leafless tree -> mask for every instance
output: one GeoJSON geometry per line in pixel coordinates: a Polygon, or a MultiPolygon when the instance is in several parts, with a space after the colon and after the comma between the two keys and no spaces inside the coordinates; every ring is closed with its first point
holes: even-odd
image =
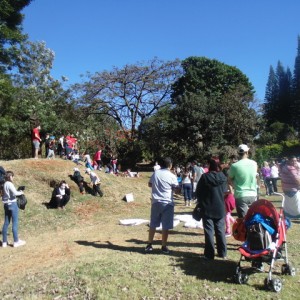
{"type": "Polygon", "coordinates": [[[88,75],[88,80],[82,84],[77,84],[74,88],[77,92],[78,105],[85,108],[88,114],[105,114],[114,118],[117,122],[128,138],[133,139],[137,137],[139,124],[148,117],[152,115],[160,108],[170,103],[170,96],[172,85],[179,77],[182,73],[180,62],[179,60],[169,61],[163,61],[155,58],[147,62],[141,62],[130,65],[126,65],[122,68],[115,67],[110,71],[105,71],[97,73],[93,75],[88,75]]]}

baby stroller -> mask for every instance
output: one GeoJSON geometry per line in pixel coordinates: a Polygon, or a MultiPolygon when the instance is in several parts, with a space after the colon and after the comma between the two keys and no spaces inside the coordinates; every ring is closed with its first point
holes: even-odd
{"type": "Polygon", "coordinates": [[[241,256],[237,266],[234,278],[235,282],[239,284],[246,284],[249,278],[249,275],[259,271],[263,271],[263,263],[269,264],[269,268],[268,277],[264,280],[265,289],[280,292],[282,288],[282,280],[279,278],[272,278],[272,272],[275,261],[280,260],[284,262],[281,267],[281,273],[284,275],[288,275],[295,276],[295,268],[289,265],[286,238],[286,232],[289,223],[285,219],[283,211],[284,201],[284,195],[277,193],[276,194],[282,196],[282,204],[279,213],[270,201],[263,199],[257,200],[250,206],[243,223],[246,228],[246,237],[245,241],[239,249],[241,256]],[[251,262],[251,267],[246,268],[241,266],[244,261],[251,262]]]}

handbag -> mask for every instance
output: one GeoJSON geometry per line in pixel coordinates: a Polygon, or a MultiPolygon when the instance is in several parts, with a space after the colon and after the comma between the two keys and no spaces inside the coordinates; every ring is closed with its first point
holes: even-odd
{"type": "Polygon", "coordinates": [[[244,218],[237,218],[235,222],[233,223],[232,227],[232,231],[233,237],[237,240],[242,242],[246,241],[247,230],[244,222],[244,218]]]}
{"type": "Polygon", "coordinates": [[[201,210],[199,203],[195,206],[195,207],[192,214],[193,219],[197,220],[195,221],[200,221],[202,219],[202,215],[201,210]]]}
{"type": "Polygon", "coordinates": [[[27,200],[24,194],[17,196],[17,204],[19,208],[19,209],[24,210],[25,210],[26,204],[27,204],[27,200]]]}

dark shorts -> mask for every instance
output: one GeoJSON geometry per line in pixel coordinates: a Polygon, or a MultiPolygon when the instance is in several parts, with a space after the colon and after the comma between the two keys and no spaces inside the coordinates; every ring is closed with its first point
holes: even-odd
{"type": "Polygon", "coordinates": [[[173,229],[174,210],[174,206],[173,204],[157,202],[157,203],[152,204],[151,209],[151,213],[150,228],[156,228],[161,226],[159,225],[162,225],[162,229],[165,230],[173,229]]]}

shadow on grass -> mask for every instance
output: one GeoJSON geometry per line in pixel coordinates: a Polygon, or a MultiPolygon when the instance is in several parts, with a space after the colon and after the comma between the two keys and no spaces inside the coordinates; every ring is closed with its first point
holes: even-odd
{"type": "Polygon", "coordinates": [[[178,267],[179,267],[184,271],[186,275],[195,276],[199,279],[204,280],[208,280],[212,282],[223,282],[232,283],[234,274],[236,270],[237,264],[235,261],[231,261],[217,258],[214,260],[206,260],[198,256],[199,257],[191,256],[193,257],[186,256],[178,258],[176,262],[178,267]]]}
{"type": "MultiPolygon", "coordinates": [[[[168,245],[173,248],[168,256],[175,258],[174,262],[174,266],[181,268],[185,273],[186,275],[195,276],[199,279],[215,282],[221,281],[223,282],[232,283],[232,279],[235,273],[237,264],[236,262],[217,258],[214,260],[206,260],[200,257],[198,253],[182,251],[176,250],[176,247],[194,247],[197,251],[201,248],[204,248],[204,243],[187,243],[169,242],[168,245]]],[[[109,241],[91,241],[77,240],[76,243],[83,246],[94,247],[100,249],[108,249],[116,251],[120,251],[138,253],[146,255],[153,255],[155,259],[155,255],[162,255],[160,248],[160,244],[153,244],[153,252],[150,254],[145,254],[144,249],[146,244],[145,241],[134,239],[126,240],[126,242],[134,243],[138,246],[126,246],[114,244],[109,241]]]]}

